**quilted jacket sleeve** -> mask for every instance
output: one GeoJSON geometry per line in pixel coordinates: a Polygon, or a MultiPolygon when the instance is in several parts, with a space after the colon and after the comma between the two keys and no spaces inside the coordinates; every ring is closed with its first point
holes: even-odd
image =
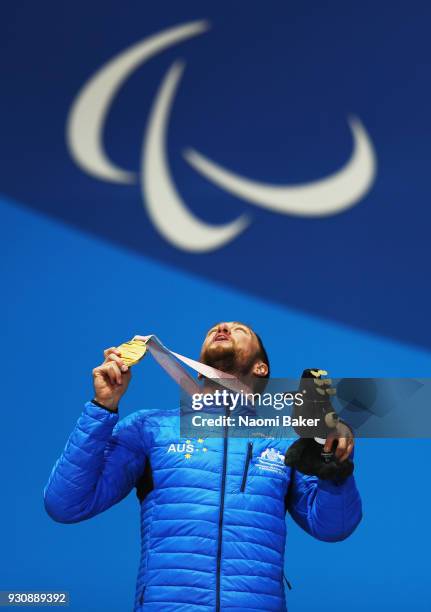
{"type": "Polygon", "coordinates": [[[314,476],[307,476],[292,469],[291,482],[287,499],[287,508],[294,520],[307,532],[319,540],[331,542],[340,541],[348,537],[356,528],[362,517],[362,503],[353,476],[338,484],[331,481],[322,480],[314,476]]]}
{"type": "Polygon", "coordinates": [[[54,520],[65,523],[79,522],[100,513],[124,498],[135,485],[145,466],[145,447],[141,422],[137,412],[118,422],[118,415],[88,402],[73,431],[60,458],[56,462],[44,491],[45,509],[54,520]]]}

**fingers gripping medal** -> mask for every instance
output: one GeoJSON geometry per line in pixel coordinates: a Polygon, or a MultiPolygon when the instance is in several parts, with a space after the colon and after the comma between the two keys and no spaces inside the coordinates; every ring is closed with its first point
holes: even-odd
{"type": "Polygon", "coordinates": [[[133,340],[126,342],[117,347],[117,350],[121,353],[121,358],[125,364],[129,367],[134,365],[141,361],[145,355],[147,351],[147,342],[140,340],[133,340]]]}

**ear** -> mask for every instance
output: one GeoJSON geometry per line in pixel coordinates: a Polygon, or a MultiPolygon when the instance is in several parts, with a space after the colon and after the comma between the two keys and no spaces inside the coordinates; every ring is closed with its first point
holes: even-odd
{"type": "Polygon", "coordinates": [[[267,376],[268,372],[268,365],[262,361],[257,361],[254,365],[252,369],[252,374],[255,376],[259,377],[263,377],[267,376]]]}

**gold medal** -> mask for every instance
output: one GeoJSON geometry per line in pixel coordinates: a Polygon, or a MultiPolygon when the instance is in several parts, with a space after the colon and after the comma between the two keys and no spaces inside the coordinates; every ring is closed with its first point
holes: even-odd
{"type": "Polygon", "coordinates": [[[146,343],[142,340],[133,340],[126,342],[117,347],[117,350],[120,351],[121,358],[125,364],[129,367],[138,363],[145,355],[147,351],[147,347],[146,343]]]}

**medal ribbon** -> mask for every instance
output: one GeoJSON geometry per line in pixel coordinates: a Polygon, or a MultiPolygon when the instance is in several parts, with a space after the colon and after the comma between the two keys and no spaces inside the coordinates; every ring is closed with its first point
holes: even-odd
{"type": "Polygon", "coordinates": [[[174,352],[164,346],[157,336],[153,334],[146,336],[135,336],[133,340],[143,340],[146,344],[148,350],[156,361],[179,386],[189,394],[202,392],[201,388],[195,380],[187,371],[182,364],[183,363],[206,378],[212,380],[224,380],[223,385],[233,391],[240,392],[247,392],[247,387],[238,380],[234,375],[223,372],[217,369],[174,352]]]}

